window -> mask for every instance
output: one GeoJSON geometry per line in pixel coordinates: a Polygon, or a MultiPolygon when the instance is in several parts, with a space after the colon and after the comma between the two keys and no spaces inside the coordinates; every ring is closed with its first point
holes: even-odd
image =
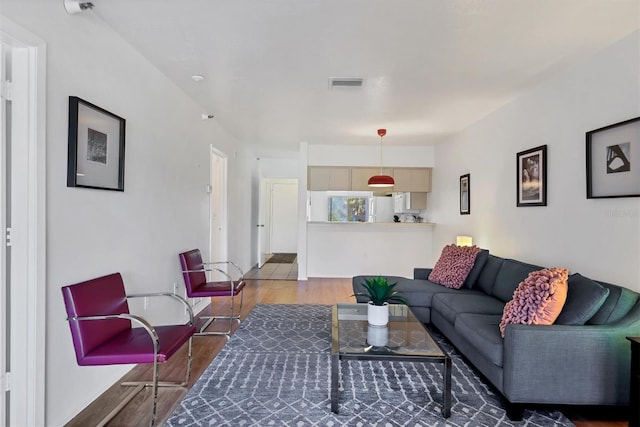
{"type": "Polygon", "coordinates": [[[328,221],[345,222],[368,222],[369,206],[369,198],[363,197],[333,196],[335,197],[328,197],[329,209],[328,221]]]}

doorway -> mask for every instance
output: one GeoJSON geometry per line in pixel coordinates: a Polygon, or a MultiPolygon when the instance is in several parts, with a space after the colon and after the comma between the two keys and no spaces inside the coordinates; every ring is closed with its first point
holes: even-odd
{"type": "Polygon", "coordinates": [[[45,77],[44,42],[9,21],[2,21],[0,38],[0,228],[0,325],[0,425],[44,425],[46,300],[45,275],[45,132],[45,77]]]}
{"type": "Polygon", "coordinates": [[[298,208],[297,204],[298,196],[298,179],[290,179],[262,178],[260,182],[259,199],[258,247],[258,265],[244,276],[249,279],[280,280],[297,280],[298,275],[297,266],[297,248],[298,220],[297,216],[298,208]]]}
{"type": "Polygon", "coordinates": [[[210,184],[208,189],[210,197],[210,254],[209,258],[212,262],[228,260],[227,206],[227,157],[212,146],[210,152],[210,184]]]}

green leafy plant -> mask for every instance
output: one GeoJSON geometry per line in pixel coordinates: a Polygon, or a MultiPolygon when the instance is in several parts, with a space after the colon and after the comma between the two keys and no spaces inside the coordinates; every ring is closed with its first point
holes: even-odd
{"type": "Polygon", "coordinates": [[[398,303],[408,305],[406,298],[398,294],[398,292],[393,290],[397,283],[389,284],[387,279],[380,276],[373,278],[365,279],[365,281],[362,285],[366,290],[367,292],[356,293],[352,296],[359,296],[368,297],[373,304],[381,307],[385,302],[390,303],[398,303]]]}

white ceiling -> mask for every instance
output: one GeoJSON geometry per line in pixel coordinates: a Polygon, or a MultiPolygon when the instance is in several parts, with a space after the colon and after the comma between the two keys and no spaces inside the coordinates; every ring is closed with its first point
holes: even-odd
{"type": "Polygon", "coordinates": [[[297,150],[299,142],[314,144],[378,144],[377,127],[389,129],[384,142],[402,145],[434,143],[484,117],[531,86],[640,28],[640,0],[92,0],[96,6],[92,13],[104,20],[197,102],[223,126],[245,144],[255,146],[259,155],[272,149],[297,150]],[[329,90],[329,77],[363,77],[362,89],[329,90]],[[194,74],[205,75],[205,80],[197,84],[190,77],[194,74]]]}

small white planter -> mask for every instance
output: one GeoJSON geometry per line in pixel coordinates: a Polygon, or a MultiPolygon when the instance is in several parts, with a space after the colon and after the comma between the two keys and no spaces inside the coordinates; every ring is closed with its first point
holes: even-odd
{"type": "Polygon", "coordinates": [[[388,324],[389,314],[389,304],[386,302],[381,306],[374,305],[372,302],[368,302],[368,309],[367,318],[369,324],[379,326],[384,326],[388,324]]]}

